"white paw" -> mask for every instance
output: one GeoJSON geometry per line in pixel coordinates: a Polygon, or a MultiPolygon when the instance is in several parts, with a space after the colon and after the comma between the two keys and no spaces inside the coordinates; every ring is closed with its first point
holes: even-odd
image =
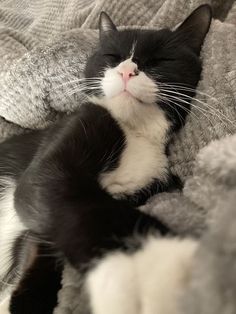
{"type": "Polygon", "coordinates": [[[100,182],[103,188],[113,195],[113,196],[118,195],[118,196],[125,193],[126,194],[131,194],[138,190],[139,186],[137,181],[133,181],[129,179],[129,174],[124,174],[119,176],[114,172],[110,172],[112,173],[105,174],[101,176],[100,182]]]}
{"type": "Polygon", "coordinates": [[[178,292],[182,290],[187,284],[189,279],[192,263],[192,258],[197,246],[196,242],[191,240],[169,239],[161,239],[149,238],[143,248],[133,254],[115,253],[103,259],[93,271],[89,275],[87,279],[87,289],[90,297],[90,301],[93,314],[154,314],[158,313],[165,314],[178,314],[178,292]]]}

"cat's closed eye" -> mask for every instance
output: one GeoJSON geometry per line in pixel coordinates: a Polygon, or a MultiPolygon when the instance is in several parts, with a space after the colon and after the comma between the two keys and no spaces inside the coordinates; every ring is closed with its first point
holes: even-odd
{"type": "Polygon", "coordinates": [[[163,62],[170,62],[175,61],[175,59],[170,57],[152,57],[154,58],[150,58],[146,60],[145,65],[148,66],[156,66],[163,62]]]}
{"type": "Polygon", "coordinates": [[[141,63],[139,58],[135,57],[134,58],[133,56],[132,61],[139,66],[140,64],[141,63]]]}
{"type": "Polygon", "coordinates": [[[119,54],[111,53],[106,53],[102,55],[104,56],[102,57],[108,58],[110,61],[115,62],[121,62],[121,58],[122,59],[120,55],[119,54]]]}

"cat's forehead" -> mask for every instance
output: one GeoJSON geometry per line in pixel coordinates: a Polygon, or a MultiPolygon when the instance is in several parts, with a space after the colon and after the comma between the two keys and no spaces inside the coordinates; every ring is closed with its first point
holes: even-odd
{"type": "Polygon", "coordinates": [[[141,54],[145,52],[150,52],[155,51],[163,46],[166,41],[168,40],[172,33],[169,29],[153,30],[136,30],[125,30],[116,32],[112,32],[109,37],[105,38],[107,39],[102,42],[102,49],[111,51],[115,51],[118,53],[127,54],[132,53],[141,54]]]}

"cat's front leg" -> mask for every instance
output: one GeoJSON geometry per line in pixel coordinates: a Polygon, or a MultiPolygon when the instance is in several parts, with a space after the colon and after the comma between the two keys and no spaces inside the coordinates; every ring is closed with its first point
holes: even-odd
{"type": "Polygon", "coordinates": [[[15,205],[18,213],[24,223],[29,229],[53,242],[55,247],[77,268],[88,266],[94,258],[98,258],[108,252],[125,246],[125,239],[134,234],[143,235],[148,233],[150,229],[154,229],[165,235],[169,230],[159,221],[149,216],[130,206],[127,202],[123,201],[115,200],[104,191],[96,189],[91,182],[89,185],[89,189],[85,191],[85,187],[81,185],[80,189],[74,193],[71,187],[67,188],[67,183],[63,181],[58,184],[55,177],[49,177],[44,184],[32,184],[33,179],[25,177],[19,184],[16,190],[15,197],[15,205]]]}

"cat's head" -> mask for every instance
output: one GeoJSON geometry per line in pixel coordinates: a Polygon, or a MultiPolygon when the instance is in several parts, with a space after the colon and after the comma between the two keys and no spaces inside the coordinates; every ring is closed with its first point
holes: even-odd
{"type": "Polygon", "coordinates": [[[166,29],[156,30],[134,29],[117,30],[115,25],[111,19],[106,13],[102,12],[100,16],[99,30],[100,32],[100,40],[98,48],[89,59],[86,67],[85,74],[88,79],[89,93],[93,92],[98,98],[100,103],[112,110],[120,110],[126,109],[127,115],[132,114],[133,109],[136,111],[141,106],[159,106],[166,114],[176,129],[182,124],[189,109],[191,98],[195,95],[194,91],[200,78],[201,71],[200,50],[211,23],[211,8],[207,5],[203,5],[198,8],[179,26],[175,30],[166,29]]]}

